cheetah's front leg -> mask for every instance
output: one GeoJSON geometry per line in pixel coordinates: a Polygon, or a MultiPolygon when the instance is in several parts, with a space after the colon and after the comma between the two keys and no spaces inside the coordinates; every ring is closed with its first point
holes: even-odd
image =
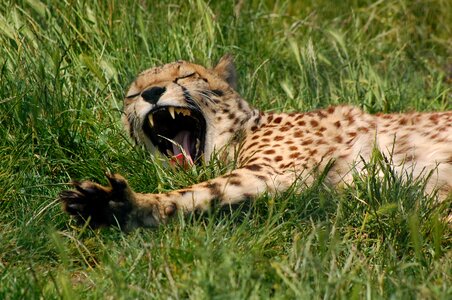
{"type": "Polygon", "coordinates": [[[164,202],[158,201],[159,195],[136,193],[132,191],[127,182],[121,175],[115,174],[106,174],[110,185],[106,187],[90,181],[75,181],[71,184],[75,187],[75,190],[67,190],[60,193],[59,198],[65,211],[72,216],[80,223],[89,222],[90,226],[94,228],[114,225],[118,225],[121,229],[126,230],[141,226],[155,226],[166,221],[166,219],[174,213],[176,208],[172,202],[164,202]]]}
{"type": "Polygon", "coordinates": [[[110,186],[106,187],[87,181],[74,183],[76,189],[62,192],[60,196],[65,211],[74,216],[80,221],[90,220],[91,226],[96,227],[101,226],[118,225],[123,229],[130,229],[141,226],[150,227],[166,222],[168,218],[174,214],[176,209],[186,213],[192,212],[196,210],[203,211],[209,208],[214,199],[218,199],[221,205],[234,204],[246,199],[252,198],[267,191],[271,192],[287,189],[288,185],[281,180],[281,175],[277,175],[273,170],[265,168],[259,165],[249,165],[217,178],[182,189],[160,194],[148,194],[136,193],[131,190],[124,178],[119,175],[108,175],[110,186]]]}

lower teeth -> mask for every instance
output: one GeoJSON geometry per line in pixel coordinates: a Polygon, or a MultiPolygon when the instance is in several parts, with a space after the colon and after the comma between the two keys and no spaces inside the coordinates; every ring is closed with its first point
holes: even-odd
{"type": "Polygon", "coordinates": [[[195,146],[196,148],[197,153],[199,150],[200,145],[200,141],[197,137],[195,146]]]}

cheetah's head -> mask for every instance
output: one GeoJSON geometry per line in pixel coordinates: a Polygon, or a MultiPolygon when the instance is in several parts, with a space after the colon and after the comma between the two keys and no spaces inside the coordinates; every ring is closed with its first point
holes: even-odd
{"type": "Polygon", "coordinates": [[[198,163],[203,159],[207,163],[214,151],[225,147],[238,132],[243,129],[250,118],[258,113],[249,106],[236,92],[236,73],[234,64],[231,56],[225,55],[214,68],[210,69],[188,62],[180,61],[149,69],[139,74],[127,92],[125,100],[125,114],[123,121],[131,136],[136,142],[144,144],[150,150],[157,150],[168,157],[178,159],[184,156],[185,162],[198,163]]]}

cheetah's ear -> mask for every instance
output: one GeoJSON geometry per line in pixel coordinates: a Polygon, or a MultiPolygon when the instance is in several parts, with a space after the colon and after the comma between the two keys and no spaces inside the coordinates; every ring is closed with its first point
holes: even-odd
{"type": "Polygon", "coordinates": [[[215,65],[214,71],[224,80],[235,90],[237,89],[237,75],[235,66],[232,55],[228,54],[226,54],[221,58],[216,66],[215,65]]]}

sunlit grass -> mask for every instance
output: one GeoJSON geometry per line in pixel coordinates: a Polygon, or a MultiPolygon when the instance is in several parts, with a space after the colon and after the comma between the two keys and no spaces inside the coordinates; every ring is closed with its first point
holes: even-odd
{"type": "Polygon", "coordinates": [[[452,110],[451,92],[452,4],[448,1],[275,1],[160,1],[1,1],[0,13],[0,299],[105,298],[228,298],[232,299],[291,298],[395,298],[449,299],[452,294],[452,239],[450,227],[442,220],[451,204],[435,205],[434,195],[424,195],[425,180],[395,176],[387,158],[376,152],[373,159],[365,164],[367,175],[354,174],[354,184],[336,189],[327,186],[321,179],[301,190],[296,188],[275,197],[264,195],[253,204],[234,211],[213,211],[204,216],[181,217],[165,227],[124,234],[113,228],[96,231],[75,226],[61,210],[56,197],[71,179],[90,179],[106,184],[105,172],[118,172],[126,177],[134,189],[143,192],[163,192],[216,176],[226,167],[220,162],[194,170],[176,172],[131,143],[121,126],[122,99],[126,88],[138,72],[153,65],[184,59],[211,66],[227,51],[235,56],[240,77],[239,92],[257,108],[276,111],[304,111],[333,104],[348,103],[356,105],[371,113],[420,110],[452,110]]]}

